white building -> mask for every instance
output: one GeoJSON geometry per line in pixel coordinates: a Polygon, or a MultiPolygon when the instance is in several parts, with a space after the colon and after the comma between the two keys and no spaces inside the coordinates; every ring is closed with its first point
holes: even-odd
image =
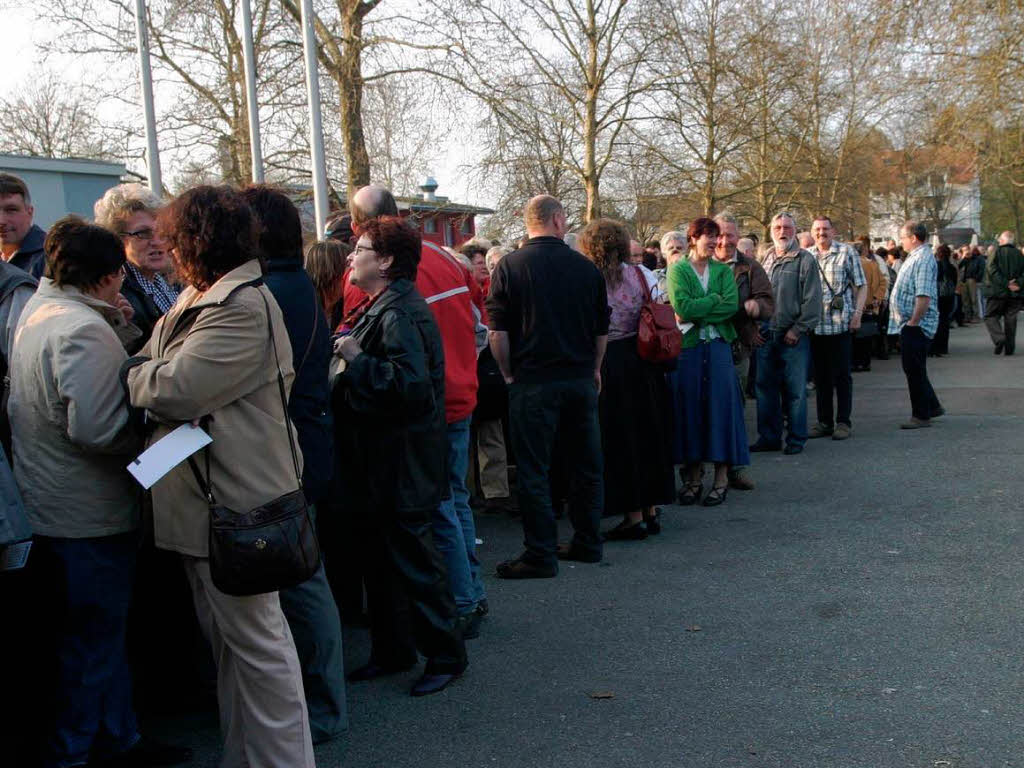
{"type": "Polygon", "coordinates": [[[965,153],[942,148],[928,148],[912,152],[888,152],[880,157],[879,189],[872,189],[870,197],[870,235],[873,244],[878,245],[889,239],[898,240],[899,230],[905,220],[911,218],[923,222],[941,241],[957,246],[970,242],[971,236],[981,232],[981,182],[973,163],[965,153]]]}

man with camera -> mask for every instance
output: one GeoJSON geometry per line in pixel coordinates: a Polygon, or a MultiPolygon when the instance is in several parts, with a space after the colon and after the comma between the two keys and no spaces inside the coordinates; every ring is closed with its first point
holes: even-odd
{"type": "Polygon", "coordinates": [[[817,423],[809,431],[809,439],[831,436],[833,440],[844,440],[852,435],[852,338],[860,326],[868,291],[867,282],[859,256],[852,247],[834,239],[834,227],[829,216],[819,215],[812,224],[811,232],[815,245],[810,249],[817,263],[822,285],[822,312],[811,339],[817,407],[817,423]],[[833,391],[836,399],[834,412],[833,391]]]}

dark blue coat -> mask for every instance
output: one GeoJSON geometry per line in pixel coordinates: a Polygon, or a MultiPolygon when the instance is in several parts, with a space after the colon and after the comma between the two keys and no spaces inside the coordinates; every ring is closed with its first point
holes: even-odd
{"type": "Polygon", "coordinates": [[[328,378],[328,370],[331,354],[330,331],[313,285],[300,262],[271,259],[265,281],[281,308],[292,348],[295,377],[289,398],[289,413],[298,433],[298,440],[304,458],[303,487],[309,502],[316,504],[327,495],[333,464],[333,425],[328,378]]]}
{"type": "Polygon", "coordinates": [[[32,275],[37,280],[42,277],[46,265],[45,256],[43,248],[46,232],[39,227],[33,224],[20,244],[18,249],[8,262],[14,266],[18,267],[32,275]]]}

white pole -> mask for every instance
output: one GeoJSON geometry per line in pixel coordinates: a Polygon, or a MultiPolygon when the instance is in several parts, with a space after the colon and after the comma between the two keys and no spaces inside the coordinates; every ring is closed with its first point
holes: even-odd
{"type": "Polygon", "coordinates": [[[327,187],[325,156],[323,141],[314,20],[312,0],[301,0],[301,10],[307,90],[307,104],[309,112],[311,154],[315,217],[315,228],[317,239],[322,240],[329,209],[327,187]]]}
{"type": "Polygon", "coordinates": [[[135,10],[137,33],[137,46],[139,55],[141,86],[145,120],[145,129],[147,144],[147,170],[150,189],[158,195],[162,194],[163,189],[156,129],[156,125],[146,17],[146,9],[145,0],[135,0],[135,10]]]}
{"type": "Polygon", "coordinates": [[[256,70],[252,30],[252,17],[250,0],[241,0],[242,12],[243,41],[244,53],[244,65],[246,77],[246,91],[252,171],[252,179],[254,183],[262,183],[264,179],[263,162],[261,148],[259,119],[256,86],[256,70]]]}

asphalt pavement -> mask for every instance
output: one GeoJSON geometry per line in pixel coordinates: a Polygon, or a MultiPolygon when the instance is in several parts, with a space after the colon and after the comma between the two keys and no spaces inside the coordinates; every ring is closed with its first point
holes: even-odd
{"type": "MultiPolygon", "coordinates": [[[[519,520],[489,516],[477,518],[491,612],[469,649],[470,665],[464,677],[440,695],[415,700],[407,694],[415,673],[348,686],[350,729],[342,738],[316,748],[320,768],[474,768],[760,767],[983,768],[1024,765],[1024,630],[1024,599],[1022,498],[1024,494],[1024,356],[995,357],[983,325],[952,330],[949,357],[929,360],[930,376],[947,413],[928,430],[900,431],[911,410],[899,358],[874,362],[872,372],[855,374],[854,437],[847,441],[816,440],[800,455],[754,454],[752,492],[731,492],[722,507],[665,507],[662,534],[645,541],[607,544],[601,565],[564,564],[557,579],[506,583],[492,576],[496,562],[520,552],[519,520]]],[[[220,740],[213,712],[151,723],[151,731],[197,749],[196,766],[217,766],[220,740]]],[[[369,643],[365,630],[345,629],[347,667],[365,663],[369,643]]]]}

